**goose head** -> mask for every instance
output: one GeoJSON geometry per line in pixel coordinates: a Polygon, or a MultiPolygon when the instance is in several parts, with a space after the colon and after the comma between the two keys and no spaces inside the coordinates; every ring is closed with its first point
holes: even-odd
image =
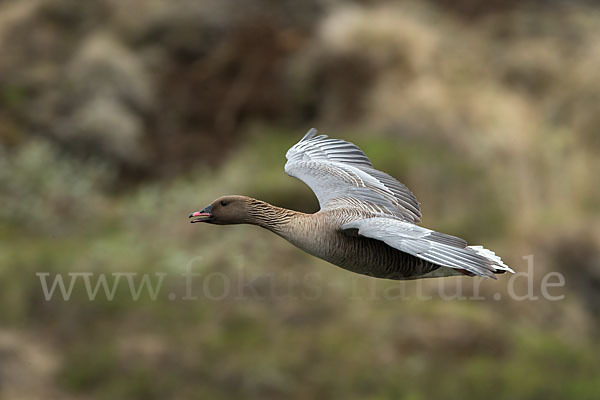
{"type": "Polygon", "coordinates": [[[243,196],[223,196],[213,201],[210,205],[199,211],[194,212],[189,215],[190,221],[192,223],[204,222],[223,225],[247,223],[249,217],[248,213],[250,201],[250,198],[243,196]]]}

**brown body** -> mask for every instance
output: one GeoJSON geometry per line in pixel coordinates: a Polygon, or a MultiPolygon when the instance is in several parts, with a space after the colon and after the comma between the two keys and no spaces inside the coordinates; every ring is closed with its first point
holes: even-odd
{"type": "Polygon", "coordinates": [[[216,224],[236,224],[243,223],[257,225],[269,230],[278,235],[297,247],[316,257],[353,272],[374,277],[392,279],[413,279],[434,271],[441,267],[395,249],[378,240],[368,238],[341,231],[340,227],[349,221],[370,217],[361,211],[346,208],[323,210],[313,214],[307,214],[274,206],[262,201],[242,196],[225,196],[215,201],[208,208],[210,216],[198,221],[216,224]]]}
{"type": "MultiPolygon", "coordinates": [[[[393,248],[381,241],[341,232],[339,228],[342,223],[337,222],[345,219],[334,215],[347,210],[329,210],[312,214],[302,214],[292,219],[290,229],[285,229],[280,235],[294,245],[310,254],[350,271],[361,274],[380,278],[395,279],[408,279],[431,272],[440,267],[393,248]],[[319,233],[314,236],[310,233],[319,233]]],[[[343,223],[351,221],[346,219],[343,223]]]]}

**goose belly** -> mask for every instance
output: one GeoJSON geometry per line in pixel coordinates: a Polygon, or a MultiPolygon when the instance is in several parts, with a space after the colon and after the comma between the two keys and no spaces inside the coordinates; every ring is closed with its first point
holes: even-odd
{"type": "Polygon", "coordinates": [[[364,275],[381,278],[400,280],[417,278],[436,270],[439,266],[393,248],[380,241],[368,238],[356,236],[351,236],[337,232],[333,232],[328,235],[319,236],[310,243],[299,242],[294,244],[308,253],[347,270],[364,275]]]}

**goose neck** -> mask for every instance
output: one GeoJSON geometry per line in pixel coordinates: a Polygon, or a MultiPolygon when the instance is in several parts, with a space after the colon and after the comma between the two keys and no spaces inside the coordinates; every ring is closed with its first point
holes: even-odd
{"type": "Polygon", "coordinates": [[[249,219],[248,223],[260,226],[277,234],[283,234],[292,229],[294,217],[300,214],[299,212],[279,207],[274,206],[268,203],[257,200],[249,209],[248,213],[249,219]]]}

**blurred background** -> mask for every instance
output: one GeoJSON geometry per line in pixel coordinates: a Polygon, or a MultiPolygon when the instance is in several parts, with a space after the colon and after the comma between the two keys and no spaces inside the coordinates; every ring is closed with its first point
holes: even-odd
{"type": "MultiPolygon", "coordinates": [[[[595,1],[525,0],[389,1],[295,0],[1,0],[0,5],[0,399],[226,399],[233,398],[414,399],[594,399],[600,397],[600,137],[600,8],[595,1]],[[312,192],[300,182],[284,174],[285,152],[312,126],[331,136],[353,141],[366,151],[375,165],[405,183],[422,203],[423,225],[490,247],[517,271],[527,271],[527,254],[535,257],[529,281],[538,300],[517,301],[506,296],[508,276],[473,287],[474,279],[449,278],[444,282],[446,294],[462,284],[465,296],[480,293],[486,301],[444,300],[436,279],[420,285],[430,300],[386,297],[399,283],[356,276],[303,253],[272,234],[252,226],[220,227],[188,224],[187,215],[224,194],[243,194],[309,213],[319,208],[312,192]],[[49,275],[91,272],[94,285],[99,274],[125,273],[167,273],[156,300],[144,292],[136,302],[123,279],[111,301],[101,290],[93,302],[80,281],[67,302],[57,295],[47,302],[41,286],[40,271],[49,275]],[[539,287],[550,271],[564,274],[565,286],[548,291],[560,301],[544,300],[539,287]],[[184,301],[186,283],[179,274],[191,265],[196,273],[193,301],[184,301]],[[243,284],[249,294],[220,296],[224,279],[243,284]]],[[[515,292],[526,293],[529,282],[515,279],[515,292]]],[[[414,282],[402,286],[412,295],[418,284],[414,282]]]]}

